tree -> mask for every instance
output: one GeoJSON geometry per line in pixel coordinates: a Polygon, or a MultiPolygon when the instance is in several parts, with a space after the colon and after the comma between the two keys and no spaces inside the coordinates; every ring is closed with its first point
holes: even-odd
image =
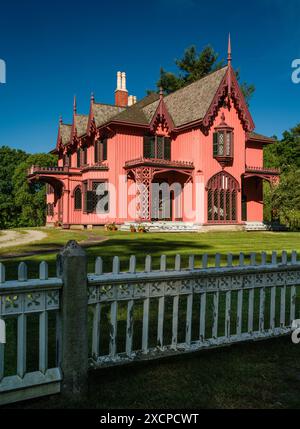
{"type": "MultiPolygon", "coordinates": [[[[193,45],[186,49],[182,58],[175,61],[175,63],[179,70],[178,74],[166,71],[162,67],[160,70],[160,77],[157,83],[158,91],[161,86],[166,94],[169,94],[185,86],[186,85],[204,77],[210,73],[219,69],[225,65],[224,60],[218,61],[218,55],[211,46],[207,46],[198,54],[196,47],[193,45]]],[[[254,86],[244,82],[240,85],[247,102],[248,103],[251,96],[255,90],[254,86]]],[[[237,79],[239,79],[239,71],[236,71],[237,79]]]]}
{"type": "Polygon", "coordinates": [[[0,229],[4,229],[13,226],[17,226],[17,213],[16,208],[14,203],[13,192],[12,177],[14,172],[15,166],[22,162],[26,159],[27,155],[24,151],[12,149],[6,146],[2,146],[0,149],[0,229]]]}
{"type": "Polygon", "coordinates": [[[272,214],[276,213],[282,223],[286,224],[292,229],[299,229],[300,225],[300,123],[290,130],[284,132],[282,140],[277,140],[276,143],[267,146],[264,150],[264,166],[272,168],[278,168],[281,170],[280,183],[276,188],[264,187],[265,216],[266,220],[272,220],[272,214]]]}
{"type": "Polygon", "coordinates": [[[28,183],[26,177],[28,168],[33,164],[38,164],[42,166],[56,165],[56,157],[49,154],[43,154],[31,155],[21,151],[4,146],[0,148],[0,229],[24,226],[38,226],[44,224],[45,212],[45,186],[39,183],[32,185],[28,183]]]}
{"type": "Polygon", "coordinates": [[[18,210],[18,226],[40,226],[44,225],[45,221],[46,202],[45,201],[45,186],[42,182],[37,182],[33,184],[28,183],[26,178],[28,169],[32,165],[38,165],[43,167],[47,167],[56,165],[57,161],[56,157],[54,155],[41,153],[39,154],[29,155],[26,160],[18,165],[15,170],[12,180],[14,192],[14,202],[18,210]]]}

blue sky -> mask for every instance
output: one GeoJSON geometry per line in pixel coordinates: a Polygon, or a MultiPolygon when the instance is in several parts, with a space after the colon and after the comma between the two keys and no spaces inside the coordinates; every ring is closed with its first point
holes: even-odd
{"type": "Polygon", "coordinates": [[[58,118],[61,113],[65,122],[71,122],[73,95],[77,96],[79,113],[88,113],[90,94],[93,90],[97,102],[113,103],[117,69],[126,71],[128,92],[142,99],[146,89],[154,88],[161,66],[168,70],[175,71],[174,59],[181,57],[185,48],[193,44],[199,49],[210,43],[222,58],[226,58],[228,31],[232,34],[233,66],[240,69],[241,79],[256,85],[256,91],[251,101],[251,112],[256,125],[256,131],[269,135],[277,134],[280,138],[282,132],[300,122],[300,86],[291,82],[292,60],[300,57],[300,2],[296,0],[262,0],[242,1],[216,0],[212,2],[191,0],[89,1],[52,1],[17,0],[1,4],[0,29],[0,57],[7,63],[7,83],[0,86],[0,144],[23,149],[29,152],[50,151],[56,144],[58,118]]]}

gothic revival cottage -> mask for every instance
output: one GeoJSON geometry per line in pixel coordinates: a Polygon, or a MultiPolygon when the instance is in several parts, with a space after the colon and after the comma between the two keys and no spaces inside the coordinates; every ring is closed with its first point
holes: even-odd
{"type": "Polygon", "coordinates": [[[128,228],[131,222],[141,222],[149,224],[151,228],[175,230],[197,230],[220,227],[231,229],[241,229],[252,225],[261,226],[263,219],[263,181],[275,182],[278,178],[278,171],[263,168],[263,146],[272,143],[272,139],[254,132],[254,124],[231,64],[231,49],[229,40],[227,65],[203,78],[166,96],[153,93],[137,102],[136,97],[128,95],[125,73],[118,72],[114,105],[97,103],[92,95],[89,115],[78,114],[75,99],[72,125],[65,124],[60,120],[57,143],[54,151],[58,156],[58,166],[51,168],[32,167],[29,172],[29,180],[40,180],[47,183],[47,225],[61,224],[64,228],[101,225],[114,222],[128,228]]]}

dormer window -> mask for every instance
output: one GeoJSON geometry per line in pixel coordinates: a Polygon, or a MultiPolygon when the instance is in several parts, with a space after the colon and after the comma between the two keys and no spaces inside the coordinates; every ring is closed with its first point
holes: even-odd
{"type": "Polygon", "coordinates": [[[221,117],[221,122],[219,126],[215,127],[215,130],[213,134],[213,157],[222,165],[228,164],[228,163],[232,162],[233,156],[233,128],[228,126],[225,122],[225,117],[224,112],[221,117]]]}
{"type": "Polygon", "coordinates": [[[167,137],[155,135],[156,136],[144,136],[144,149],[143,154],[144,158],[151,159],[160,159],[171,160],[171,139],[167,137]]]}

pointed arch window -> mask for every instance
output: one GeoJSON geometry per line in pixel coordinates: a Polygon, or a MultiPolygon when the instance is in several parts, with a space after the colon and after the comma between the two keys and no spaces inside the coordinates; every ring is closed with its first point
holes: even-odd
{"type": "Polygon", "coordinates": [[[236,179],[226,172],[223,171],[213,176],[208,182],[206,187],[207,193],[207,219],[209,223],[232,223],[237,221],[237,194],[239,190],[239,185],[236,179]]]}
{"type": "Polygon", "coordinates": [[[77,186],[74,192],[74,209],[77,210],[81,210],[82,208],[82,192],[80,186],[77,186]]]}

